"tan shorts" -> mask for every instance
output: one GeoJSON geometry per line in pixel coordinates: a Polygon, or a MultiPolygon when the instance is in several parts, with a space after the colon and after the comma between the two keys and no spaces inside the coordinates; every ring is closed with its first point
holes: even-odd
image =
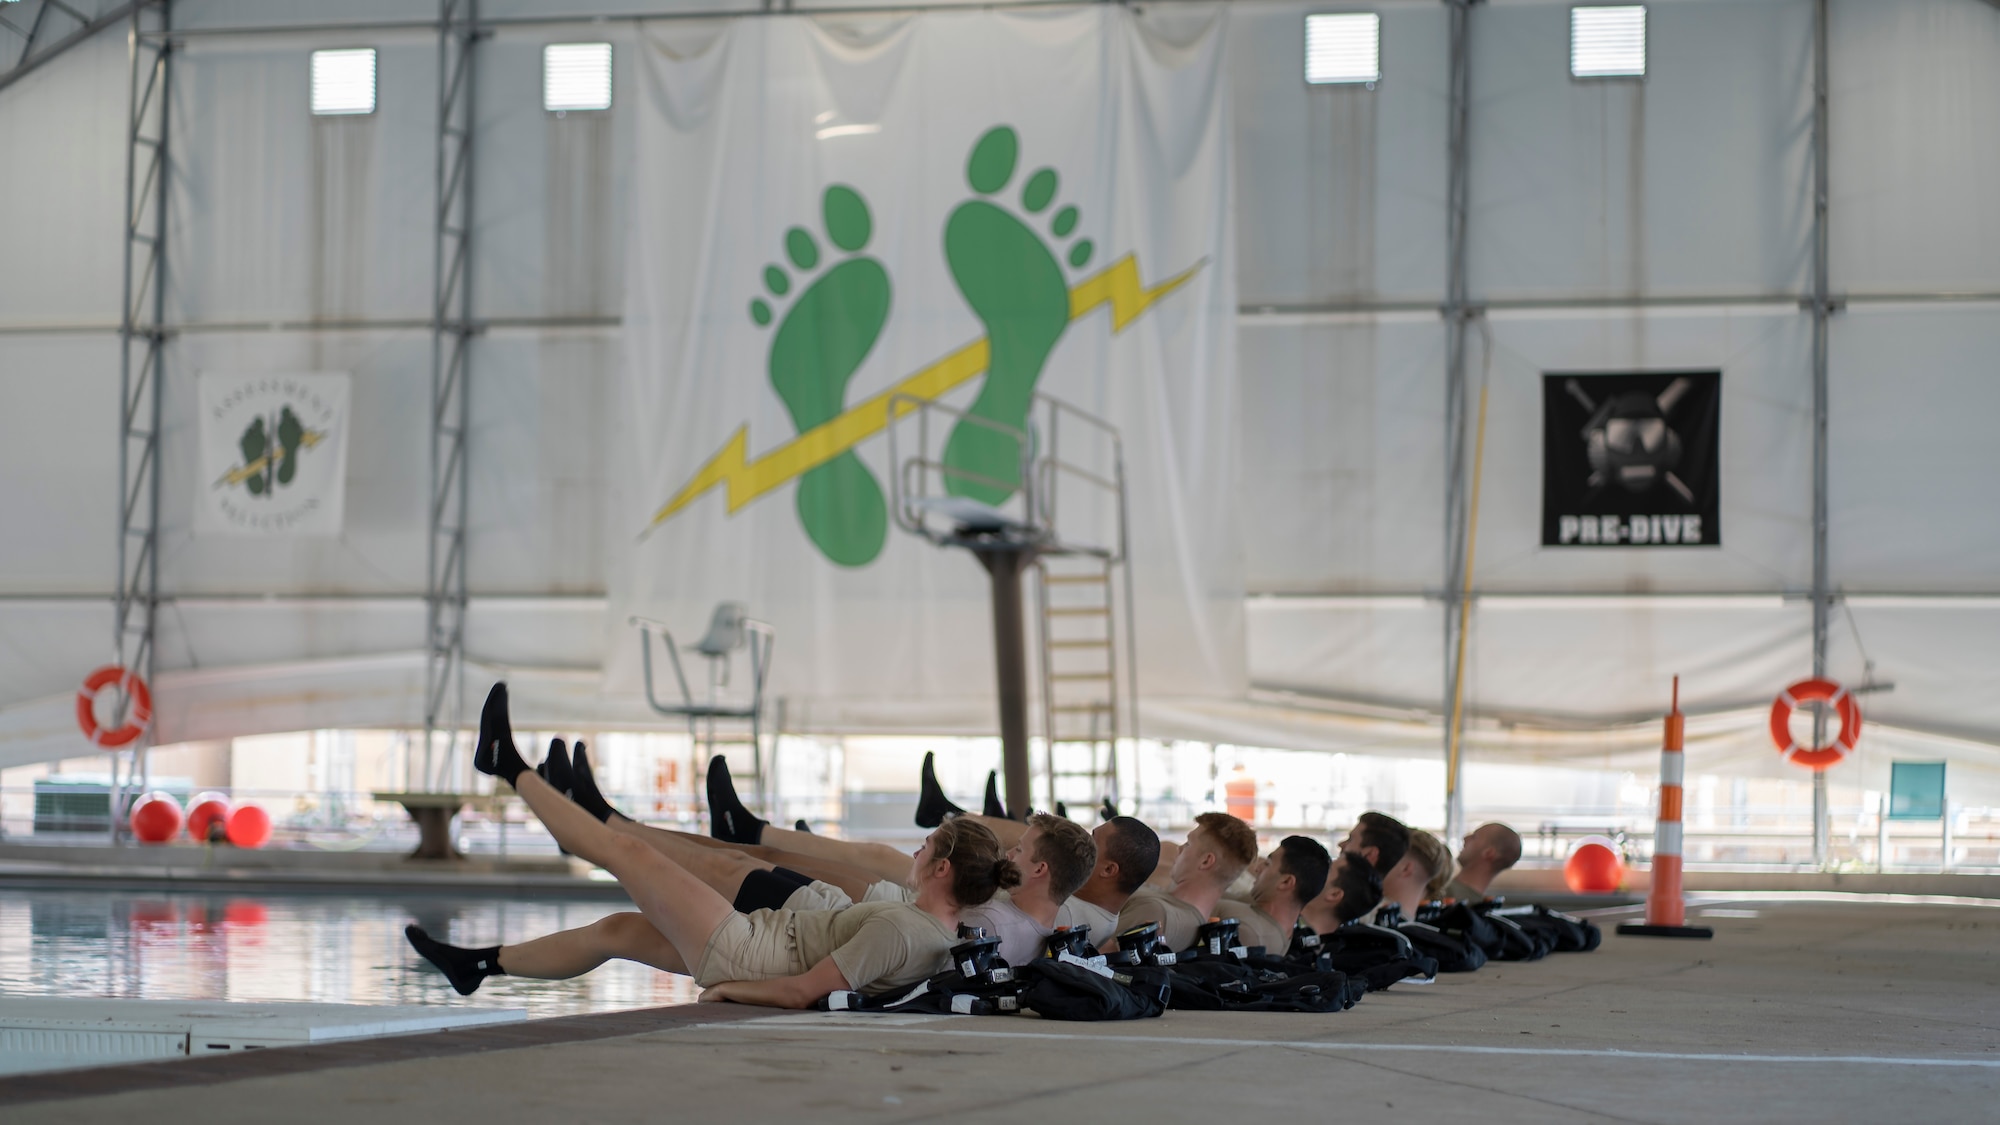
{"type": "Polygon", "coordinates": [[[852,898],[844,890],[824,882],[816,880],[798,889],[785,900],[784,908],[792,911],[823,910],[827,911],[842,910],[854,905],[852,898]]]}
{"type": "Polygon", "coordinates": [[[808,967],[800,964],[789,911],[758,910],[747,914],[734,912],[711,936],[694,970],[693,979],[704,988],[727,981],[772,979],[802,973],[808,967]]]}

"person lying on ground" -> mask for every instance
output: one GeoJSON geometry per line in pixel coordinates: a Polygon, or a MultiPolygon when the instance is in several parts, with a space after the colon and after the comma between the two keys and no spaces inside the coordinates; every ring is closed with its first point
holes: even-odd
{"type": "Polygon", "coordinates": [[[1332,861],[1325,847],[1307,836],[1293,835],[1285,838],[1268,854],[1251,865],[1253,882],[1249,900],[1222,899],[1215,912],[1222,918],[1234,917],[1240,922],[1238,937],[1243,946],[1263,946],[1274,956],[1282,956],[1290,944],[1293,928],[1305,905],[1323,892],[1332,861]]]}
{"type": "Polygon", "coordinates": [[[1458,857],[1459,873],[1444,889],[1444,897],[1456,900],[1477,902],[1490,897],[1491,883],[1498,874],[1513,867],[1522,855],[1522,840],[1518,833],[1507,825],[1494,821],[1481,826],[1466,837],[1458,857]]]}
{"type": "MultiPolygon", "coordinates": [[[[789,857],[798,856],[872,874],[879,880],[857,894],[849,883],[830,878],[858,901],[905,901],[910,890],[903,882],[908,863],[893,848],[875,843],[841,840],[774,826],[753,814],[737,795],[725,760],[718,755],[709,765],[707,780],[712,837],[748,848],[774,849],[750,853],[783,866],[809,872],[810,868],[789,857]]],[[[1161,844],[1156,833],[1137,818],[1115,815],[1089,832],[1097,856],[1088,878],[1073,894],[1058,900],[1054,926],[1073,928],[1088,926],[1092,941],[1103,941],[1116,931],[1118,913],[1135,890],[1158,869],[1161,844]]],[[[936,782],[933,756],[926,754],[921,779],[926,801],[948,805],[944,816],[968,818],[994,832],[1005,847],[1018,845],[1028,830],[1028,824],[966,812],[948,804],[936,782]]]]}
{"type": "MultiPolygon", "coordinates": [[[[1149,885],[1132,894],[1119,913],[1116,934],[1149,922],[1158,923],[1161,939],[1176,953],[1194,945],[1197,930],[1213,916],[1225,890],[1257,857],[1255,832],[1240,819],[1221,812],[1201,813],[1176,853],[1164,890],[1149,885]]],[[[1112,942],[1098,942],[1099,948],[1108,951],[1115,947],[1115,934],[1112,942]]]]}
{"type": "Polygon", "coordinates": [[[1316,933],[1329,933],[1348,922],[1365,916],[1375,910],[1382,900],[1382,880],[1366,857],[1357,852],[1348,851],[1334,859],[1323,891],[1306,904],[1300,917],[1316,933]]]}
{"type": "Polygon", "coordinates": [[[1019,883],[1019,873],[989,832],[973,823],[944,825],[929,836],[912,861],[912,877],[919,887],[915,904],[886,903],[837,911],[765,909],[744,913],[695,874],[638,838],[617,833],[528,768],[513,742],[504,683],[488,697],[473,765],[508,782],[568,852],[607,869],[640,908],[588,926],[513,945],[471,949],[440,943],[413,924],[405,933],[417,951],[440,967],[460,994],[471,994],[486,977],[501,974],[559,980],[580,975],[609,959],[624,958],[693,977],[705,989],[700,998],[804,1009],[833,991],[854,990],[875,995],[915,983],[947,968],[962,908],[985,903],[997,890],[1019,883]]]}
{"type": "MultiPolygon", "coordinates": [[[[733,898],[744,873],[751,866],[772,872],[799,885],[816,881],[840,890],[857,902],[878,879],[873,873],[833,861],[747,844],[728,844],[706,837],[641,824],[613,807],[598,787],[584,743],[580,739],[569,752],[560,739],[554,739],[544,760],[535,772],[616,832],[637,838],[698,873],[720,893],[733,898]],[[705,862],[700,853],[706,851],[737,858],[705,862]],[[744,857],[758,862],[749,866],[740,862],[744,857]]],[[[909,864],[906,856],[899,878],[907,877],[909,864]]],[[[909,901],[908,896],[897,896],[894,901],[909,901]]]]}
{"type": "Polygon", "coordinates": [[[1361,854],[1368,860],[1377,874],[1384,877],[1400,863],[1409,848],[1410,829],[1398,820],[1385,814],[1372,810],[1361,814],[1356,823],[1334,851],[1343,854],[1350,852],[1361,854]]]}
{"type": "Polygon", "coordinates": [[[1452,863],[1448,850],[1442,842],[1427,831],[1412,829],[1409,850],[1390,872],[1383,877],[1383,897],[1379,909],[1400,908],[1404,921],[1415,920],[1418,907],[1435,897],[1429,888],[1441,888],[1452,872],[1452,863]]]}
{"type": "MultiPolygon", "coordinates": [[[[894,879],[875,879],[872,873],[825,857],[851,856],[879,866],[882,846],[824,839],[791,830],[771,830],[819,845],[814,856],[797,855],[767,845],[735,844],[640,825],[616,813],[598,791],[586,756],[580,751],[568,766],[559,741],[547,759],[549,777],[567,776],[580,801],[622,833],[639,838],[698,875],[742,911],[766,908],[841,910],[860,902],[913,902],[917,889],[908,859],[894,879]]],[[[1067,909],[1069,897],[1093,874],[1097,850],[1091,835],[1071,821],[1036,813],[1004,852],[1022,874],[1020,886],[997,893],[990,902],[962,910],[960,921],[1001,939],[1000,956],[1015,965],[1042,955],[1045,939],[1056,927],[1088,924],[1092,919],[1067,909]]],[[[718,825],[728,818],[738,832],[747,824],[761,824],[737,798],[725,759],[717,755],[708,766],[711,812],[718,825]]],[[[1099,935],[1109,928],[1109,921],[1092,932],[1099,935]]],[[[980,818],[968,817],[968,821],[985,826],[980,818]]]]}

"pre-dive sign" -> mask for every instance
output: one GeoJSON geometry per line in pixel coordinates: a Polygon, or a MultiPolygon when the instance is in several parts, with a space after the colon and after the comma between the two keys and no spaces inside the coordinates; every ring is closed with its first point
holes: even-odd
{"type": "Polygon", "coordinates": [[[1720,371],[1544,374],[1544,489],[1542,545],[1559,547],[1720,546],[1717,438],[1719,427],[1720,371]]]}

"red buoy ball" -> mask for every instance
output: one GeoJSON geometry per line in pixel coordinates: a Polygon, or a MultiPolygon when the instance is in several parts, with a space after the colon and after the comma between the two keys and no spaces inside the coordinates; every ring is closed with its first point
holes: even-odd
{"type": "Polygon", "coordinates": [[[207,791],[196,795],[187,813],[187,831],[190,838],[198,842],[207,842],[219,838],[226,829],[226,824],[232,810],[228,798],[220,792],[207,791]]]}
{"type": "Polygon", "coordinates": [[[1611,840],[1601,837],[1587,837],[1572,851],[1564,866],[1565,882],[1572,892],[1581,894],[1608,893],[1618,890],[1623,882],[1625,871],[1623,861],[1611,840]]]}
{"type": "Polygon", "coordinates": [[[260,806],[246,805],[234,810],[227,819],[227,838],[232,845],[242,848],[258,848],[267,843],[271,835],[272,825],[269,815],[260,806]]]}
{"type": "Polygon", "coordinates": [[[183,822],[181,805],[171,796],[162,792],[151,792],[139,799],[132,807],[129,822],[134,836],[145,844],[162,844],[171,840],[180,832],[183,822]]]}

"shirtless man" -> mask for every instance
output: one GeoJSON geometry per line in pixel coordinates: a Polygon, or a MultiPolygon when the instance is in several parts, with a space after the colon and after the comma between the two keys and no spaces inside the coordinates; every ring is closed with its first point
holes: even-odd
{"type": "Polygon", "coordinates": [[[1494,877],[1518,863],[1522,853],[1522,842],[1518,832],[1496,821],[1481,826],[1465,838],[1458,860],[1460,868],[1458,876],[1444,888],[1445,897],[1457,900],[1477,902],[1490,897],[1490,888],[1494,877]]]}
{"type": "Polygon", "coordinates": [[[1325,847],[1309,837],[1295,835],[1286,837],[1269,854],[1257,860],[1250,869],[1254,879],[1249,901],[1224,899],[1218,904],[1217,915],[1239,920],[1239,942],[1246,947],[1262,946],[1274,956],[1281,956],[1290,945],[1293,928],[1305,905],[1323,893],[1332,862],[1325,847]]]}
{"type": "MultiPolygon", "coordinates": [[[[1240,819],[1218,811],[1200,814],[1176,854],[1164,890],[1147,885],[1131,895],[1119,913],[1117,934],[1148,922],[1159,924],[1161,939],[1176,953],[1194,945],[1197,930],[1214,915],[1226,889],[1257,857],[1255,832],[1240,819]]],[[[1114,942],[1098,942],[1099,949],[1115,948],[1114,942]]]]}

